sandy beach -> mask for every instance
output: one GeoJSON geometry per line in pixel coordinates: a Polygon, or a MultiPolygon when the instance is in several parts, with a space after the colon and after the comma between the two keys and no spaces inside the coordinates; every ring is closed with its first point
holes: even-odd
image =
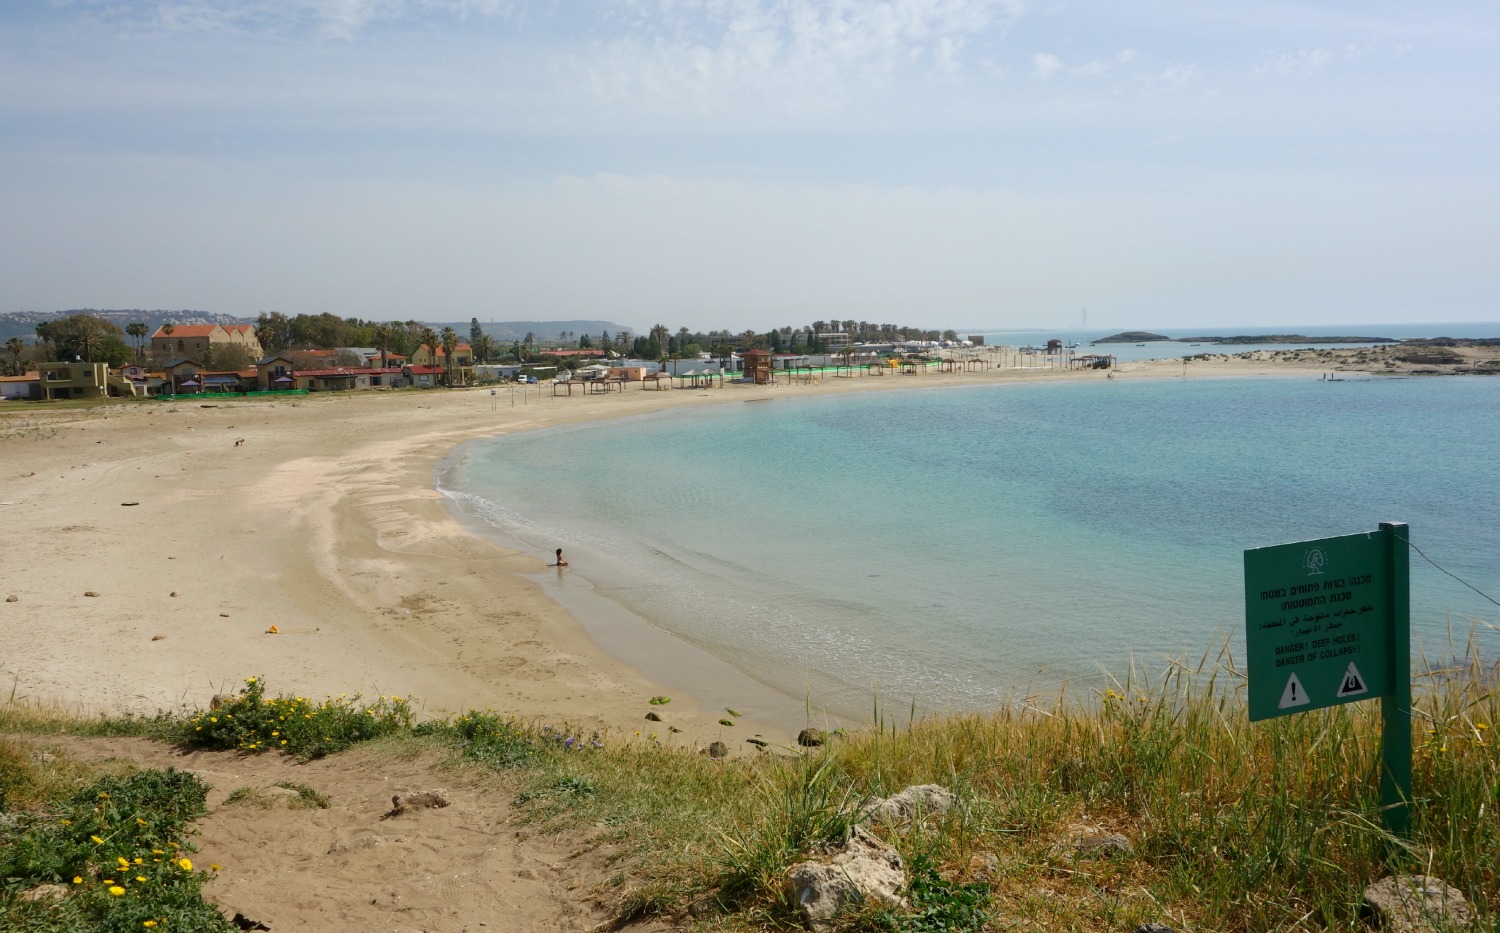
{"type": "MultiPolygon", "coordinates": [[[[149,712],[205,704],[251,675],[264,677],[274,693],[410,695],[429,717],[487,707],[525,719],[629,734],[643,727],[650,697],[668,693],[675,742],[699,746],[720,735],[721,706],[697,701],[692,684],[716,680],[715,661],[660,631],[648,640],[625,636],[609,652],[608,620],[578,619],[549,595],[550,555],[512,550],[467,528],[453,516],[434,484],[435,465],[466,441],[548,426],[788,394],[904,390],[1011,380],[1107,379],[1106,372],[1003,371],[823,380],[819,385],[648,391],[554,398],[546,386],[513,397],[509,388],[324,394],[276,400],[152,402],[65,410],[12,402],[0,409],[0,511],[8,545],[0,550],[0,686],[14,697],[90,710],[149,712]],[[637,651],[632,665],[620,660],[626,641],[637,651]]],[[[787,743],[807,723],[797,700],[752,705],[736,734],[787,743]]],[[[1192,365],[1190,378],[1316,372],[1323,364],[1232,360],[1192,365]]],[[[1183,378],[1181,362],[1129,363],[1112,378],[1183,378]]],[[[568,600],[578,613],[591,613],[586,600],[568,600]]],[[[588,576],[576,565],[561,572],[588,576]]]]}

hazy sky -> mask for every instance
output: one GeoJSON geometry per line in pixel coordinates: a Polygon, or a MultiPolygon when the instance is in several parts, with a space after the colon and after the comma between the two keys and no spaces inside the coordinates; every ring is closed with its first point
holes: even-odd
{"type": "Polygon", "coordinates": [[[0,311],[93,307],[192,308],[251,316],[265,310],[425,320],[606,318],[634,327],[757,328],[835,318],[959,328],[1051,326],[1139,327],[1500,320],[1500,9],[1492,0],[1301,2],[962,0],[712,0],[505,2],[501,0],[31,0],[0,5],[0,311]]]}

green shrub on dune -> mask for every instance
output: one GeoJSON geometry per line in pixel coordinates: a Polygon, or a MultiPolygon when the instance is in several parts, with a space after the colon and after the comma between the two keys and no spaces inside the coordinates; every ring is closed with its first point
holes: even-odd
{"type": "Polygon", "coordinates": [[[400,696],[382,697],[372,702],[361,702],[361,695],[330,697],[319,704],[300,696],[265,697],[263,678],[248,677],[238,695],[223,702],[210,710],[197,712],[183,721],[175,738],[192,746],[249,752],[282,751],[306,760],[341,751],[355,744],[411,728],[413,718],[409,700],[400,696]]]}

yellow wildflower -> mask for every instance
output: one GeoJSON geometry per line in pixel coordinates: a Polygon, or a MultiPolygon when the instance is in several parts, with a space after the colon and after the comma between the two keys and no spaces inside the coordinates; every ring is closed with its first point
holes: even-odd
{"type": "Polygon", "coordinates": [[[103,844],[104,840],[96,835],[90,835],[91,840],[97,844],[103,844]]]}
{"type": "Polygon", "coordinates": [[[153,919],[149,919],[143,922],[143,926],[147,928],[152,928],[157,926],[157,921],[153,919]]]}
{"type": "Polygon", "coordinates": [[[136,880],[143,883],[147,881],[146,877],[142,875],[136,876],[136,880]]]}
{"type": "Polygon", "coordinates": [[[76,876],[72,879],[74,884],[81,884],[83,880],[81,876],[76,876]]]}
{"type": "Polygon", "coordinates": [[[191,862],[188,858],[184,857],[176,861],[176,864],[185,871],[191,871],[193,866],[191,862]]]}
{"type": "Polygon", "coordinates": [[[215,872],[218,872],[222,870],[222,866],[215,863],[210,863],[210,869],[215,872]]]}
{"type": "Polygon", "coordinates": [[[128,868],[130,864],[128,860],[123,857],[118,857],[117,860],[119,867],[124,868],[128,868]]]}
{"type": "Polygon", "coordinates": [[[109,893],[114,896],[120,896],[126,893],[124,888],[115,884],[108,889],[109,893]]]}

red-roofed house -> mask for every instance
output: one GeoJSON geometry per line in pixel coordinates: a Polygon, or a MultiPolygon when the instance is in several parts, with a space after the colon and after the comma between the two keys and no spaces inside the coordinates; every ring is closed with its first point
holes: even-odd
{"type": "Polygon", "coordinates": [[[404,373],[414,386],[423,387],[434,387],[442,384],[447,372],[442,366],[424,365],[408,365],[403,368],[404,373]]]}
{"type": "Polygon", "coordinates": [[[179,357],[203,353],[211,347],[230,345],[244,346],[255,359],[263,353],[253,324],[177,324],[160,326],[151,337],[151,352],[158,357],[179,357]]]}
{"type": "MultiPolygon", "coordinates": [[[[423,344],[414,349],[410,357],[408,369],[431,367],[438,369],[446,376],[448,368],[448,360],[444,349],[440,343],[434,350],[423,344]]],[[[473,354],[470,345],[466,343],[459,343],[454,346],[452,373],[453,385],[467,385],[472,379],[473,354]]]]}

